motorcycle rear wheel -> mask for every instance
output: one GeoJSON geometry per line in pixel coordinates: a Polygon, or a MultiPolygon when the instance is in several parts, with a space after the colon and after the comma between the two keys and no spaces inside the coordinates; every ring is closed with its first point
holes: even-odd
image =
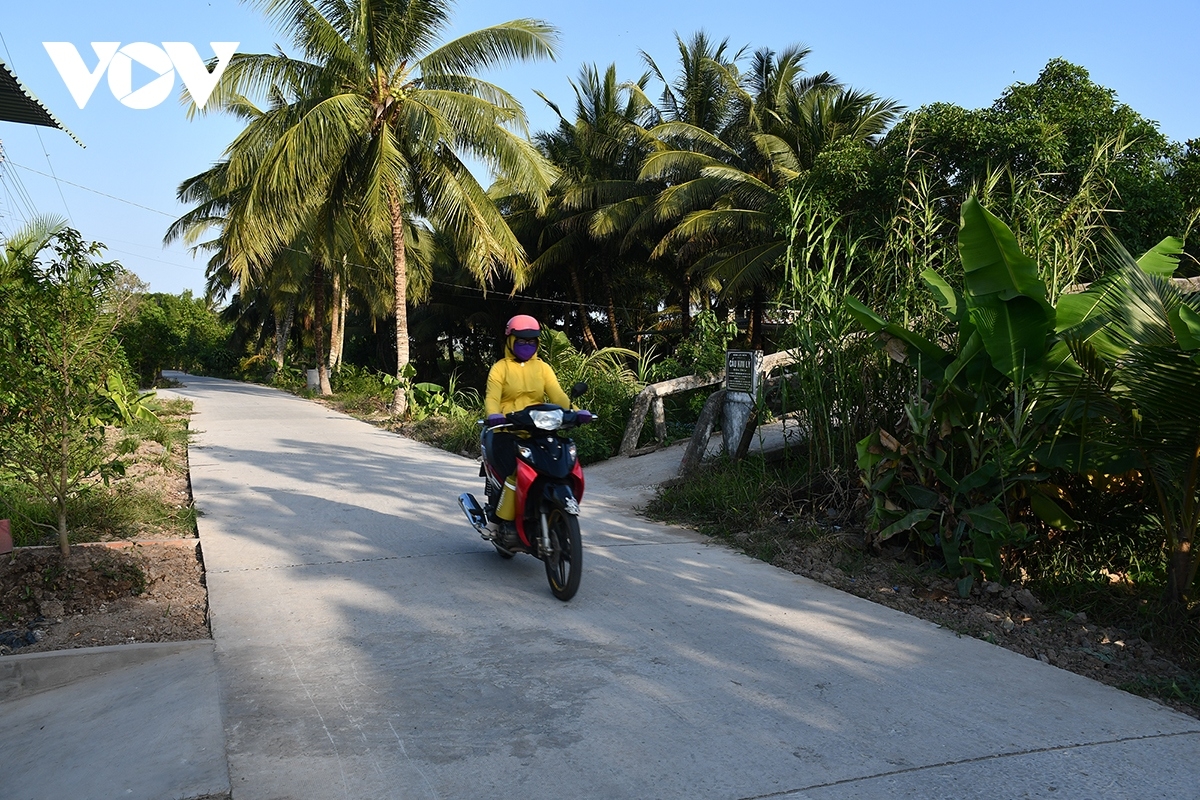
{"type": "Polygon", "coordinates": [[[582,564],[582,545],[579,525],[576,517],[566,513],[561,509],[555,508],[547,513],[547,521],[551,542],[551,550],[543,555],[547,577],[553,596],[562,601],[568,601],[576,594],[580,583],[582,564]]]}

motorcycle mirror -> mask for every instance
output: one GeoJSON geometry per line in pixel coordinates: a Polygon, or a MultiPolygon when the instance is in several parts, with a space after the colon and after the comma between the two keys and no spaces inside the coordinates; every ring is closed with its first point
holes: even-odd
{"type": "Polygon", "coordinates": [[[587,383],[581,381],[574,384],[570,391],[570,397],[573,399],[582,395],[588,391],[588,387],[587,383]]]}

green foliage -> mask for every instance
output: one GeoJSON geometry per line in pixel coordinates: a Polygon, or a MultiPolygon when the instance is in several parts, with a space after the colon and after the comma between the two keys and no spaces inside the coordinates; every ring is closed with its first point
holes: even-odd
{"type": "Polygon", "coordinates": [[[915,364],[919,386],[905,406],[906,424],[896,436],[882,429],[859,442],[858,463],[875,502],[871,522],[879,540],[913,530],[927,546],[938,546],[949,569],[964,575],[964,592],[979,572],[994,579],[1002,576],[1003,550],[1029,542],[1031,523],[1065,531],[1076,527],[1064,489],[1046,480],[1048,469],[1065,469],[1080,475],[1115,475],[1131,471],[1145,479],[1153,490],[1167,554],[1167,597],[1178,602],[1188,598],[1200,561],[1191,548],[1200,524],[1200,411],[1191,398],[1200,379],[1200,301],[1182,296],[1169,279],[1184,245],[1169,236],[1136,261],[1113,241],[1107,277],[1080,294],[1062,296],[1057,309],[1049,305],[1036,263],[1024,255],[1009,228],[972,199],[963,205],[959,249],[964,271],[962,292],[931,270],[923,276],[956,337],[956,350],[949,350],[883,318],[851,298],[846,303],[864,329],[881,337],[893,358],[915,364]]]}
{"type": "MultiPolygon", "coordinates": [[[[195,532],[195,509],[190,504],[178,506],[157,492],[143,488],[136,477],[117,477],[109,484],[93,479],[80,484],[67,500],[67,515],[71,523],[69,537],[71,543],[133,538],[144,533],[150,527],[163,530],[169,535],[192,536],[195,532]]],[[[144,442],[152,441],[162,445],[161,454],[150,457],[139,455],[142,464],[166,470],[186,469],[186,464],[180,465],[174,456],[187,446],[188,434],[187,422],[192,404],[185,400],[150,399],[145,404],[155,414],[137,417],[119,430],[119,436],[109,449],[119,454],[133,454],[144,442]]],[[[55,504],[40,496],[34,487],[18,482],[11,473],[0,475],[0,516],[10,516],[15,545],[21,546],[48,545],[54,540],[57,510],[55,504]]]]}
{"type": "Polygon", "coordinates": [[[136,421],[149,421],[158,419],[150,404],[156,395],[153,391],[142,393],[128,389],[119,372],[111,372],[106,378],[104,384],[94,387],[95,393],[108,400],[107,406],[102,406],[100,413],[94,420],[95,424],[127,426],[131,425],[136,421]]]}
{"type": "Polygon", "coordinates": [[[233,376],[237,370],[236,354],[227,346],[233,329],[229,324],[221,322],[215,310],[201,298],[194,298],[189,290],[179,295],[156,293],[138,295],[133,313],[118,327],[117,334],[142,387],[152,387],[160,380],[163,369],[175,369],[202,375],[233,376]]]}
{"type": "MultiPolygon", "coordinates": [[[[164,530],[168,535],[187,536],[195,535],[196,510],[191,505],[180,507],[163,501],[159,495],[133,484],[87,485],[71,495],[67,503],[67,515],[71,522],[69,538],[71,544],[133,538],[150,526],[164,530]]],[[[0,481],[0,507],[12,516],[12,531],[15,547],[56,545],[56,507],[22,485],[0,481]]]]}
{"type": "Polygon", "coordinates": [[[576,382],[585,382],[589,391],[574,401],[576,406],[590,410],[598,417],[597,422],[575,429],[572,433],[582,464],[606,459],[616,453],[632,408],[633,399],[642,388],[628,362],[637,360],[639,354],[623,348],[604,348],[586,355],[576,349],[562,332],[545,329],[539,345],[539,357],[553,368],[561,386],[568,392],[576,382]]]}
{"type": "Polygon", "coordinates": [[[1029,526],[1019,518],[1032,513],[1051,517],[1062,528],[1070,522],[1049,494],[1038,488],[1033,453],[1046,434],[1046,417],[1033,392],[1044,369],[1056,317],[1034,263],[1021,252],[1009,228],[972,198],[964,204],[958,245],[965,277],[961,293],[932,271],[923,275],[958,340],[951,352],[901,326],[887,322],[851,298],[847,301],[852,313],[867,331],[881,336],[893,357],[916,366],[917,386],[905,405],[906,425],[898,437],[881,429],[858,443],[858,463],[874,501],[871,524],[879,541],[913,530],[927,546],[939,549],[949,571],[964,577],[960,587],[965,593],[980,573],[993,581],[1003,577],[1002,550],[1029,542],[1029,526]]]}
{"type": "Polygon", "coordinates": [[[473,423],[481,416],[483,404],[478,392],[474,389],[458,389],[457,375],[451,375],[445,388],[438,384],[427,382],[412,383],[409,389],[409,404],[408,413],[412,419],[419,420],[429,417],[441,417],[460,420],[469,420],[473,423]]]}
{"type": "MultiPolygon", "coordinates": [[[[330,377],[331,387],[336,394],[343,396],[375,395],[390,398],[395,382],[395,377],[368,368],[347,364],[331,372],[330,377]]],[[[298,368],[294,370],[302,381],[305,377],[303,371],[298,368]]],[[[286,380],[291,381],[290,375],[286,380]]]]}
{"type": "Polygon", "coordinates": [[[653,365],[651,372],[654,382],[696,374],[710,374],[722,371],[725,366],[725,354],[730,342],[738,335],[737,324],[731,321],[721,322],[711,309],[704,309],[693,318],[692,329],[688,336],[679,342],[672,355],[666,356],[653,365]]]}
{"type": "Polygon", "coordinates": [[[912,314],[919,299],[867,278],[878,273],[871,253],[820,193],[796,188],[790,193],[791,211],[785,290],[781,297],[781,307],[792,321],[780,341],[795,357],[785,370],[790,376],[780,384],[779,411],[798,413],[804,433],[802,447],[813,475],[828,472],[844,474],[856,458],[858,440],[888,423],[888,411],[902,404],[909,381],[887,368],[887,358],[860,329],[844,298],[853,288],[868,291],[871,304],[881,304],[902,316],[912,314]]]}
{"type": "Polygon", "coordinates": [[[64,227],[35,246],[0,261],[0,465],[6,480],[24,485],[56,510],[58,540],[64,556],[68,551],[68,503],[93,476],[108,477],[122,469],[122,464],[105,453],[103,428],[96,423],[111,409],[112,399],[98,391],[122,367],[121,351],[113,333],[125,310],[113,290],[123,271],[118,263],[98,261],[102,246],[85,243],[77,232],[64,227]],[[47,264],[37,257],[47,246],[55,253],[47,264]]]}
{"type": "Polygon", "coordinates": [[[1194,545],[1200,526],[1200,405],[1195,402],[1196,387],[1200,385],[1200,297],[1183,295],[1169,280],[1173,259],[1182,249],[1178,240],[1167,239],[1136,261],[1114,242],[1110,257],[1113,268],[1109,276],[1070,300],[1069,325],[1061,325],[1062,349],[1069,353],[1049,389],[1066,403],[1066,437],[1045,450],[1042,461],[1078,472],[1116,473],[1137,469],[1152,488],[1168,555],[1167,596],[1177,603],[1189,598],[1195,583],[1200,557],[1194,545]]]}
{"type": "MultiPolygon", "coordinates": [[[[904,164],[910,152],[959,197],[973,186],[978,188],[988,173],[1005,167],[1011,172],[1014,187],[1028,175],[1037,175],[1037,191],[1051,197],[1068,198],[1077,196],[1098,177],[1107,188],[1099,207],[1104,208],[1106,221],[1122,240],[1140,250],[1150,246],[1163,229],[1182,229],[1190,207],[1183,205],[1182,182],[1173,176],[1173,163],[1182,156],[1151,122],[1117,100],[1115,92],[1093,82],[1085,69],[1061,59],[1052,59],[1032,84],[1015,83],[988,109],[968,110],[942,102],[913,111],[892,129],[883,148],[894,165],[904,164]],[[1097,150],[1109,149],[1115,157],[1096,161],[1097,150]]],[[[995,209],[998,205],[981,194],[980,199],[995,209]]],[[[1063,207],[1065,222],[1075,210],[1063,207]]],[[[1017,228],[1017,214],[1005,214],[1017,228]]]]}
{"type": "Polygon", "coordinates": [[[816,493],[812,474],[804,463],[793,461],[767,465],[759,456],[751,456],[735,464],[726,458],[719,459],[681,481],[663,487],[647,508],[647,513],[657,519],[694,526],[708,535],[723,536],[766,530],[777,532],[812,509],[812,496],[816,493]]]}
{"type": "Polygon", "coordinates": [[[479,412],[468,416],[459,415],[450,417],[432,416],[403,424],[402,431],[408,436],[450,452],[472,456],[480,456],[479,438],[480,430],[478,423],[479,412]]]}

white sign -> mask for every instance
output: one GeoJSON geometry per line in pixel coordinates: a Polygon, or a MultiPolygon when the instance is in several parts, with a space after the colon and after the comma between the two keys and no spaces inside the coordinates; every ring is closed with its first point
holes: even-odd
{"type": "Polygon", "coordinates": [[[216,68],[210,73],[194,46],[187,42],[163,42],[161,47],[147,42],[135,42],[123,46],[118,42],[92,42],[91,47],[97,59],[96,67],[89,69],[73,43],[67,42],[42,42],[46,50],[79,108],[84,109],[107,69],[109,88],[116,99],[129,108],[148,109],[157,106],[173,92],[176,70],[196,105],[202,109],[219,81],[239,43],[235,42],[210,42],[217,60],[216,68]],[[134,61],[155,73],[157,77],[135,90],[132,85],[134,61]]]}

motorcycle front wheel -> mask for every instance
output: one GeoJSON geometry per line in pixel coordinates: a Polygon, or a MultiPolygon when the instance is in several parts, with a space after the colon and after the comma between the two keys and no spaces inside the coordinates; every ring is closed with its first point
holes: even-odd
{"type": "Polygon", "coordinates": [[[576,594],[580,583],[582,562],[582,546],[580,530],[577,518],[555,507],[547,513],[547,521],[550,538],[551,550],[543,555],[547,577],[553,596],[562,601],[568,601],[576,594]]]}

